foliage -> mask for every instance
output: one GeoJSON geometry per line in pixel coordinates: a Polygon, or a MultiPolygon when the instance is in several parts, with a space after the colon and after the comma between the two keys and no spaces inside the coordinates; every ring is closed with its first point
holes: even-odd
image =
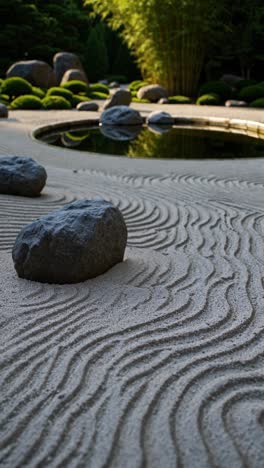
{"type": "Polygon", "coordinates": [[[75,107],[81,102],[86,102],[91,100],[90,98],[86,96],[76,95],[72,95],[72,100],[71,100],[73,107],[75,107]]]}
{"type": "Polygon", "coordinates": [[[137,93],[137,92],[141,87],[146,86],[150,83],[140,80],[136,80],[132,82],[131,82],[128,87],[129,87],[130,92],[133,92],[137,93]]]}
{"type": "Polygon", "coordinates": [[[75,94],[84,93],[88,93],[89,87],[88,85],[83,82],[79,80],[72,80],[60,85],[64,88],[71,91],[71,92],[75,94]]]}
{"type": "Polygon", "coordinates": [[[2,103],[6,105],[8,105],[9,101],[9,96],[4,94],[0,94],[0,103],[2,103]]]}
{"type": "Polygon", "coordinates": [[[11,109],[18,110],[23,110],[21,109],[28,110],[37,110],[42,109],[42,102],[40,98],[36,96],[32,95],[22,95],[13,100],[11,104],[11,109]]]}
{"type": "Polygon", "coordinates": [[[70,90],[60,87],[51,87],[47,92],[47,96],[59,96],[63,97],[71,103],[72,103],[72,100],[73,94],[70,90]]]}
{"type": "Polygon", "coordinates": [[[46,94],[44,90],[38,87],[32,86],[32,94],[35,96],[40,97],[38,98],[42,99],[44,98],[46,94]]]}
{"type": "Polygon", "coordinates": [[[89,86],[89,92],[100,92],[105,94],[109,94],[109,87],[105,85],[100,83],[96,83],[89,86]]]}
{"type": "Polygon", "coordinates": [[[264,97],[264,86],[258,85],[254,85],[242,89],[239,94],[239,99],[243,100],[247,102],[251,102],[264,97]]]}
{"type": "Polygon", "coordinates": [[[11,77],[13,78],[8,78],[2,82],[1,91],[2,94],[6,94],[12,98],[18,97],[18,96],[27,94],[31,94],[32,90],[32,85],[26,80],[22,78],[16,77],[11,77]]]}
{"type": "Polygon", "coordinates": [[[91,29],[86,45],[86,53],[89,58],[89,60],[92,65],[89,70],[89,80],[93,82],[103,78],[106,76],[109,70],[108,57],[106,45],[104,41],[104,36],[103,25],[99,23],[91,29]]]}
{"type": "Polygon", "coordinates": [[[88,96],[92,99],[99,100],[104,100],[109,98],[109,95],[101,92],[88,92],[88,96]]]}
{"type": "Polygon", "coordinates": [[[197,105],[218,105],[220,102],[220,98],[218,95],[214,94],[206,94],[199,97],[196,102],[197,105]]]}
{"type": "Polygon", "coordinates": [[[147,99],[141,99],[136,97],[132,97],[132,102],[139,103],[149,103],[151,102],[147,99]]]}
{"type": "Polygon", "coordinates": [[[168,99],[169,103],[172,104],[190,104],[192,102],[190,98],[185,96],[180,96],[181,95],[177,96],[170,96],[168,99]]]}
{"type": "Polygon", "coordinates": [[[214,81],[206,83],[200,87],[199,94],[201,96],[205,94],[214,94],[218,95],[221,99],[223,101],[227,100],[231,98],[233,94],[232,89],[229,85],[221,81],[214,81]]]}
{"type": "Polygon", "coordinates": [[[242,80],[238,81],[235,85],[235,88],[239,91],[246,87],[256,85],[257,83],[257,81],[255,80],[242,80]]]}
{"type": "Polygon", "coordinates": [[[251,101],[250,107],[257,108],[264,108],[264,97],[257,99],[252,102],[251,101]]]}
{"type": "Polygon", "coordinates": [[[42,101],[42,102],[44,109],[49,110],[55,109],[53,110],[59,109],[64,110],[62,109],[68,110],[66,109],[71,109],[71,103],[63,97],[59,96],[46,96],[42,101]]]}
{"type": "Polygon", "coordinates": [[[107,75],[106,78],[110,84],[112,82],[117,82],[121,84],[125,84],[128,83],[128,79],[127,76],[123,75],[107,75]]]}

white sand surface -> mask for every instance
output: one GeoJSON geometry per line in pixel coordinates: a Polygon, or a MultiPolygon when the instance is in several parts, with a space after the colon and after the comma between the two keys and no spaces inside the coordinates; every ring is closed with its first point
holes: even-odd
{"type": "MultiPolygon", "coordinates": [[[[0,120],[0,154],[32,156],[45,166],[48,173],[48,182],[41,197],[36,199],[0,195],[0,467],[171,468],[176,466],[190,468],[262,468],[264,458],[264,160],[195,161],[191,160],[140,160],[96,155],[48,146],[31,139],[32,128],[57,121],[98,117],[98,113],[18,111],[10,113],[10,120],[0,120]],[[46,285],[17,278],[11,258],[12,245],[21,227],[43,214],[64,204],[82,198],[93,198],[99,196],[112,201],[122,210],[128,227],[129,235],[125,261],[100,277],[77,285],[46,285]]],[[[264,122],[264,112],[244,109],[200,108],[189,106],[169,106],[173,115],[226,117],[264,122]]],[[[144,105],[146,113],[152,108],[144,105]]]]}

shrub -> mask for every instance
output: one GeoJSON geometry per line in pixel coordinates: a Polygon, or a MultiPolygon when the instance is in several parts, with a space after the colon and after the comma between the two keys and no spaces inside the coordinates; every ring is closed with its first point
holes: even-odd
{"type": "Polygon", "coordinates": [[[32,89],[32,94],[35,96],[40,97],[38,98],[43,99],[45,97],[46,93],[41,88],[33,86],[32,89]]]}
{"type": "Polygon", "coordinates": [[[264,97],[264,86],[258,85],[254,85],[242,89],[239,93],[239,97],[240,99],[250,103],[251,102],[264,97]]]}
{"type": "Polygon", "coordinates": [[[220,102],[220,97],[216,94],[206,94],[199,97],[196,102],[197,105],[218,105],[220,102]]]}
{"type": "Polygon", "coordinates": [[[42,109],[42,102],[40,98],[36,96],[32,95],[24,95],[17,97],[11,104],[11,109],[16,109],[16,110],[20,109],[29,110],[33,110],[42,109]]]}
{"type": "Polygon", "coordinates": [[[89,86],[89,92],[98,92],[103,93],[109,95],[109,87],[103,84],[97,83],[89,86]]]}
{"type": "Polygon", "coordinates": [[[246,87],[256,85],[257,83],[257,81],[255,80],[241,80],[239,81],[234,85],[237,90],[239,91],[246,87]]]}
{"type": "Polygon", "coordinates": [[[8,78],[2,82],[1,91],[2,94],[6,94],[11,97],[15,98],[21,95],[28,95],[32,93],[32,86],[29,82],[22,78],[18,77],[11,77],[13,78],[8,78]]]}
{"type": "Polygon", "coordinates": [[[124,84],[128,83],[128,80],[126,76],[124,75],[109,75],[108,74],[107,79],[109,83],[114,82],[119,82],[120,84],[124,84]]]}
{"type": "Polygon", "coordinates": [[[108,99],[109,97],[109,95],[101,92],[91,92],[91,93],[89,92],[88,94],[89,98],[93,99],[100,100],[108,99]]]}
{"type": "Polygon", "coordinates": [[[150,84],[141,80],[136,80],[132,82],[128,85],[129,89],[132,93],[133,91],[137,92],[141,87],[149,85],[150,84]]]}
{"type": "Polygon", "coordinates": [[[70,90],[62,88],[63,87],[51,87],[47,92],[47,96],[58,96],[63,97],[71,103],[72,103],[72,100],[73,94],[70,90]]]}
{"type": "Polygon", "coordinates": [[[9,102],[9,96],[4,94],[0,94],[0,102],[4,104],[8,104],[9,102]]]}
{"type": "Polygon", "coordinates": [[[215,94],[219,97],[221,101],[225,101],[231,98],[232,98],[233,92],[231,87],[227,84],[221,81],[211,81],[213,82],[204,83],[206,84],[202,85],[199,91],[199,96],[205,95],[210,94],[208,95],[215,94]]]}
{"type": "Polygon", "coordinates": [[[86,102],[92,100],[89,97],[81,95],[72,95],[72,102],[71,100],[73,107],[75,107],[81,102],[86,102]]]}
{"type": "Polygon", "coordinates": [[[149,103],[151,102],[147,99],[140,99],[136,97],[132,97],[132,102],[139,103],[149,103]]]}
{"type": "Polygon", "coordinates": [[[4,80],[0,78],[0,89],[4,80]]]}
{"type": "Polygon", "coordinates": [[[71,109],[71,107],[72,107],[70,102],[63,97],[59,96],[46,96],[42,101],[43,107],[48,110],[57,109],[62,109],[60,110],[66,109],[64,110],[71,109]]]}
{"type": "Polygon", "coordinates": [[[191,99],[188,97],[179,95],[177,96],[170,96],[168,99],[169,103],[172,104],[189,104],[191,103],[191,99]]]}
{"type": "Polygon", "coordinates": [[[89,86],[85,83],[79,80],[72,80],[60,85],[64,88],[69,90],[74,94],[78,94],[82,92],[85,93],[87,93],[89,89],[89,86]]]}
{"type": "Polygon", "coordinates": [[[250,107],[257,108],[264,108],[264,97],[262,98],[257,99],[250,103],[250,107]]]}

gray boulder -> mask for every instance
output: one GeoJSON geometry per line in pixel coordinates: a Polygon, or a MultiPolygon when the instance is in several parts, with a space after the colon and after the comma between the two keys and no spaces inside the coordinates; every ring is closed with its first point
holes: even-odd
{"type": "Polygon", "coordinates": [[[173,125],[174,123],[174,119],[169,113],[161,111],[155,111],[151,113],[150,113],[147,118],[147,124],[162,125],[173,125]]]}
{"type": "Polygon", "coordinates": [[[127,239],[127,231],[125,222],[120,210],[105,200],[83,200],[72,203],[37,220],[22,229],[16,239],[12,254],[15,268],[19,277],[40,282],[63,284],[76,283],[95,277],[105,272],[115,265],[123,260],[127,239]]]}
{"type": "Polygon", "coordinates": [[[73,54],[74,53],[63,52],[59,52],[54,56],[53,61],[54,69],[58,85],[60,83],[62,79],[65,72],[71,69],[76,69],[80,70],[84,73],[85,73],[82,65],[80,60],[77,55],[73,54]]]}
{"type": "Polygon", "coordinates": [[[0,118],[7,118],[8,116],[8,110],[7,106],[1,103],[0,104],[0,118]]]}
{"type": "Polygon", "coordinates": [[[127,106],[117,106],[106,110],[101,114],[100,120],[100,124],[113,126],[118,125],[143,125],[143,119],[139,112],[127,106]]]}
{"type": "Polygon", "coordinates": [[[88,101],[83,101],[85,102],[80,102],[77,106],[77,110],[80,111],[98,111],[99,109],[99,107],[97,103],[88,101]]]}
{"type": "Polygon", "coordinates": [[[21,61],[17,62],[11,66],[8,70],[6,74],[7,78],[12,77],[20,77],[25,79],[29,81],[32,85],[40,87],[48,88],[56,85],[56,77],[54,72],[50,65],[45,62],[37,60],[30,60],[26,61],[21,61]]]}
{"type": "Polygon", "coordinates": [[[111,95],[109,99],[107,99],[103,107],[103,110],[109,109],[109,108],[117,106],[129,106],[132,100],[132,97],[130,91],[125,89],[118,89],[111,95]]]}
{"type": "Polygon", "coordinates": [[[45,185],[47,178],[47,174],[44,168],[31,158],[25,157],[19,157],[15,156],[11,157],[3,156],[0,159],[0,193],[5,194],[17,195],[29,197],[34,197],[39,195],[45,185]]]}
{"type": "Polygon", "coordinates": [[[68,69],[64,74],[61,81],[61,85],[69,81],[76,80],[77,80],[87,83],[85,84],[89,84],[88,79],[86,74],[83,70],[77,69],[68,69]]]}
{"type": "Polygon", "coordinates": [[[245,101],[233,100],[229,100],[225,102],[225,106],[228,107],[247,107],[248,105],[245,101]]]}
{"type": "Polygon", "coordinates": [[[144,86],[138,90],[137,95],[138,99],[146,99],[152,102],[157,102],[162,98],[166,98],[168,97],[168,93],[165,88],[159,85],[155,84],[154,85],[150,85],[144,86]]]}

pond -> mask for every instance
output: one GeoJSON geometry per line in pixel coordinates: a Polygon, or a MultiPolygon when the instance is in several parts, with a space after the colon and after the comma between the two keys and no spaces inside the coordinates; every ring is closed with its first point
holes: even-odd
{"type": "Polygon", "coordinates": [[[96,126],[92,127],[73,128],[69,127],[62,130],[54,130],[44,134],[39,138],[45,143],[61,147],[76,149],[80,151],[96,153],[107,155],[115,155],[133,158],[178,159],[224,159],[264,157],[264,140],[251,137],[245,134],[241,134],[220,130],[207,130],[196,127],[141,127],[100,127],[96,126]]]}

